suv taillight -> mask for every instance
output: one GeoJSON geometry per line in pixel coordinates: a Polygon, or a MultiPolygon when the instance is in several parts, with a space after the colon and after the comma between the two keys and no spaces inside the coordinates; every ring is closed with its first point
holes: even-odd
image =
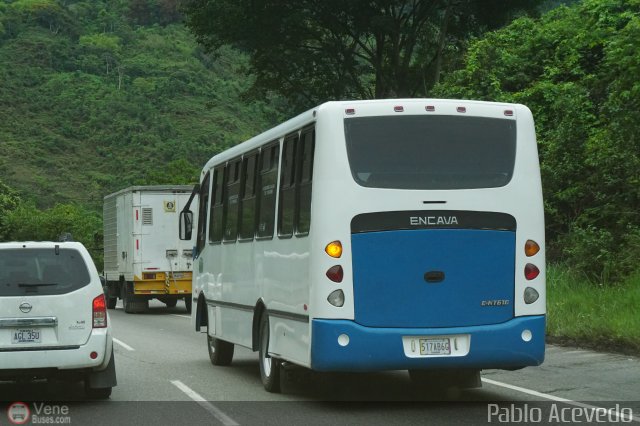
{"type": "Polygon", "coordinates": [[[106,302],[104,294],[102,294],[93,299],[92,308],[93,324],[93,328],[103,328],[107,327],[107,315],[106,302]]]}

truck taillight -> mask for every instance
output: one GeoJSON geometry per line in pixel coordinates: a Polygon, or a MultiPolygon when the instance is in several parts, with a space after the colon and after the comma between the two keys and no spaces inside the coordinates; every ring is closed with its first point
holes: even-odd
{"type": "Polygon", "coordinates": [[[106,302],[104,294],[102,294],[93,299],[92,308],[93,324],[93,328],[103,328],[107,327],[107,315],[106,302]]]}

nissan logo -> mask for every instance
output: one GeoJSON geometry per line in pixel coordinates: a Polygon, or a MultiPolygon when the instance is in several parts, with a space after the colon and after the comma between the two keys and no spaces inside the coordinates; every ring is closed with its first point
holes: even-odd
{"type": "Polygon", "coordinates": [[[26,302],[22,302],[24,303],[20,304],[19,309],[24,313],[29,313],[31,310],[32,309],[32,305],[26,302]]]}

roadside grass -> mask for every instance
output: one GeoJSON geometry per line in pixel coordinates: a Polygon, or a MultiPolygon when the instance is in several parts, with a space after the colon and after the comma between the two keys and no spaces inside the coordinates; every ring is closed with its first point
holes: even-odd
{"type": "Polygon", "coordinates": [[[640,355],[640,270],[621,283],[606,285],[590,282],[575,272],[565,267],[557,265],[549,265],[547,269],[547,333],[551,341],[615,352],[622,352],[640,355]]]}

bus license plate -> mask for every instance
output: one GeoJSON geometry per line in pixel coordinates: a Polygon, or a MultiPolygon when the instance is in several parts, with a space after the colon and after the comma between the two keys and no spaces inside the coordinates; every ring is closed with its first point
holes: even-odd
{"type": "Polygon", "coordinates": [[[41,343],[41,329],[18,329],[13,331],[12,336],[12,344],[35,343],[41,343]]]}
{"type": "Polygon", "coordinates": [[[439,339],[419,339],[420,355],[450,355],[451,351],[450,338],[441,338],[439,339]]]}

